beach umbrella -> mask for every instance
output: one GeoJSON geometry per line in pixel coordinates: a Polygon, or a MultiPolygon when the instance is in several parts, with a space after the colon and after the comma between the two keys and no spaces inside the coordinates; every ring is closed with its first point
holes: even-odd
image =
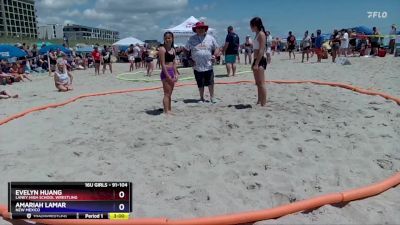
{"type": "Polygon", "coordinates": [[[49,42],[38,42],[35,44],[39,47],[44,46],[42,45],[47,45],[45,46],[49,45],[53,45],[53,43],[49,42]]]}
{"type": "Polygon", "coordinates": [[[41,54],[45,54],[50,51],[54,51],[58,49],[59,49],[63,52],[67,54],[70,54],[71,52],[70,50],[61,45],[50,45],[46,46],[40,49],[39,53],[41,54]]]}
{"type": "Polygon", "coordinates": [[[372,29],[365,26],[357,26],[359,27],[355,27],[351,29],[355,30],[356,34],[357,32],[358,34],[363,33],[367,35],[372,35],[373,33],[372,29]]]}
{"type": "Polygon", "coordinates": [[[0,59],[6,59],[15,57],[20,58],[18,57],[23,57],[27,55],[27,53],[19,48],[16,47],[11,45],[0,45],[0,59]]]}

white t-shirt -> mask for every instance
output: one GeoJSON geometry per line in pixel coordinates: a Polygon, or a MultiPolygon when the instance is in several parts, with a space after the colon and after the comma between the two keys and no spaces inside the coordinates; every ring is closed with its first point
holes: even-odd
{"type": "Polygon", "coordinates": [[[140,48],[137,46],[136,46],[132,49],[134,50],[133,57],[138,58],[139,58],[140,48]]]}
{"type": "Polygon", "coordinates": [[[345,40],[342,40],[341,45],[342,48],[348,48],[349,44],[349,36],[347,32],[345,32],[343,36],[343,39],[345,40]]]}
{"type": "Polygon", "coordinates": [[[303,41],[303,48],[308,47],[312,46],[311,45],[311,38],[312,37],[308,36],[304,38],[303,41]]]}

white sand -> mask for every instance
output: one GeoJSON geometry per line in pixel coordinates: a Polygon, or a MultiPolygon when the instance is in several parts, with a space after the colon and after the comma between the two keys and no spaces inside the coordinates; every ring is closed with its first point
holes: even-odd
{"type": "MultiPolygon", "coordinates": [[[[176,116],[169,119],[160,114],[162,91],[138,92],[83,99],[63,107],[34,113],[4,125],[0,127],[0,203],[7,204],[7,181],[133,181],[133,217],[157,217],[186,218],[216,215],[268,208],[327,193],[337,192],[373,183],[400,171],[400,109],[397,104],[379,97],[372,97],[337,88],[302,84],[298,85],[268,85],[268,108],[255,107],[256,95],[255,85],[244,84],[240,85],[217,85],[216,91],[219,101],[216,105],[191,103],[190,99],[198,99],[198,91],[194,86],[175,89],[173,106],[176,116]],[[253,108],[235,109],[242,104],[250,104],[253,108]]],[[[344,66],[333,64],[327,60],[320,64],[300,64],[299,59],[288,61],[286,54],[273,57],[273,64],[268,66],[267,75],[268,79],[312,79],[343,82],[400,96],[400,58],[350,58],[352,65],[344,66]]],[[[350,203],[342,208],[325,206],[308,213],[300,213],[256,224],[397,224],[400,220],[400,188],[395,188],[375,197],[350,203]]],[[[34,106],[61,101],[83,93],[159,85],[160,83],[135,83],[118,80],[109,75],[95,77],[86,71],[74,72],[75,77],[74,92],[58,93],[54,88],[52,80],[46,76],[39,77],[30,82],[0,87],[20,95],[21,99],[0,101],[0,119],[34,106]]],[[[253,79],[251,73],[234,78],[222,78],[217,80],[253,79]]],[[[127,64],[115,65],[117,72],[126,72],[127,64]]],[[[1,219],[0,224],[9,224],[1,219]]]]}

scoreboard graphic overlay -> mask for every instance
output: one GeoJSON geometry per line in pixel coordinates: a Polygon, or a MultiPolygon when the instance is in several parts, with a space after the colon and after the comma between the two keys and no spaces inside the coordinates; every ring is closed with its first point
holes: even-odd
{"type": "Polygon", "coordinates": [[[132,212],[132,182],[8,182],[8,209],[13,219],[129,219],[129,212],[132,212]]]}

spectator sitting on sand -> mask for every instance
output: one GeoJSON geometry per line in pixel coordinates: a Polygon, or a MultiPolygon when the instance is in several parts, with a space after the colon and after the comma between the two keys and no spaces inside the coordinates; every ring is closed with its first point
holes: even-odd
{"type": "Polygon", "coordinates": [[[4,91],[0,91],[0,99],[16,98],[20,97],[16,94],[17,95],[13,95],[9,93],[8,92],[3,90],[4,91]]]}
{"type": "Polygon", "coordinates": [[[54,79],[56,88],[61,92],[65,92],[68,91],[73,90],[72,86],[73,77],[71,73],[67,70],[63,60],[58,60],[58,61],[55,73],[54,74],[54,79]]]}
{"type": "Polygon", "coordinates": [[[4,71],[0,70],[0,85],[12,84],[15,80],[14,76],[11,75],[3,72],[4,71]]]}
{"type": "Polygon", "coordinates": [[[10,69],[10,74],[15,77],[17,81],[24,81],[24,78],[30,80],[28,81],[33,81],[27,77],[24,73],[24,69],[21,65],[20,62],[15,62],[10,69]]]}

